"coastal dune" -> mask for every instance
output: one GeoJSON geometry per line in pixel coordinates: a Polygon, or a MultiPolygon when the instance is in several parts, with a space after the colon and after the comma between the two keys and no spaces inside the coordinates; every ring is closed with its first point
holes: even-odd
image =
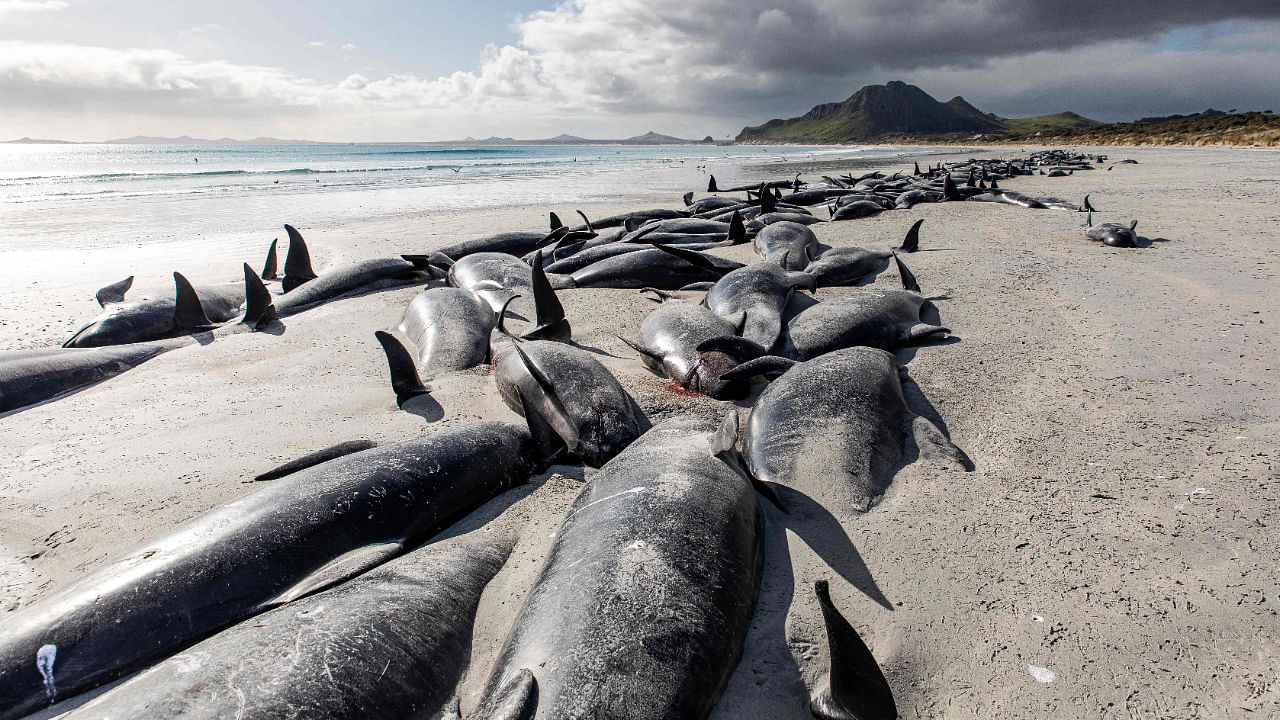
{"type": "MultiPolygon", "coordinates": [[[[927,204],[854,221],[813,226],[821,242],[834,246],[895,247],[913,221],[922,217],[921,249],[904,258],[958,340],[898,352],[925,402],[973,462],[972,473],[948,469],[910,453],[878,507],[842,525],[817,523],[812,508],[766,509],[764,579],[745,653],[712,717],[808,718],[808,691],[827,670],[825,633],[812,584],[829,578],[835,602],[880,660],[903,717],[1262,717],[1280,705],[1275,605],[1280,552],[1267,536],[1279,523],[1280,400],[1273,308],[1280,306],[1280,220],[1274,204],[1280,173],[1275,151],[1220,148],[1080,148],[1140,162],[1061,177],[1013,177],[1009,189],[1077,200],[1090,193],[1095,222],[1138,222],[1145,248],[1110,248],[1084,240],[1081,214],[980,203],[927,204]]],[[[397,410],[375,331],[393,328],[417,287],[406,287],[334,302],[285,320],[284,334],[240,333],[170,351],[122,375],[64,398],[0,417],[0,617],[179,523],[256,488],[251,477],[291,458],[340,442],[364,438],[386,444],[478,419],[520,421],[501,401],[486,366],[431,380],[437,411],[417,415],[397,410]]],[[[486,591],[477,617],[471,668],[460,689],[464,718],[472,709],[577,487],[595,471],[561,464],[495,506],[528,518],[511,560],[486,591]]],[[[682,412],[720,416],[731,404],[677,392],[647,369],[617,335],[633,339],[653,303],[633,290],[577,289],[559,293],[576,340],[616,375],[652,423],[682,412]]],[[[426,251],[463,237],[544,227],[549,209],[567,220],[577,207],[521,206],[311,228],[290,217],[307,238],[316,269],[371,257],[426,251]]],[[[1,302],[0,347],[56,346],[97,309],[91,294],[112,277],[1,302]]],[[[680,193],[699,187],[581,206],[592,218],[650,206],[678,207],[680,193]]],[[[236,278],[240,262],[221,258],[200,268],[209,281],[236,278]]],[[[954,158],[1011,155],[1014,147],[958,150],[954,158]]],[[[714,251],[738,262],[755,261],[750,244],[714,251]]],[[[770,177],[840,167],[770,166],[770,177]]],[[[876,165],[888,172],[911,169],[909,157],[876,165]]],[[[892,268],[875,285],[898,287],[892,268]]],[[[855,291],[826,287],[819,300],[855,291]]]]}

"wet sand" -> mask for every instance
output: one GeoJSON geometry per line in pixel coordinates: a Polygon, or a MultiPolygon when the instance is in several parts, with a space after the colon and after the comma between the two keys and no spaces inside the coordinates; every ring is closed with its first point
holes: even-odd
{"type": "MultiPolygon", "coordinates": [[[[879,658],[904,717],[1265,717],[1280,707],[1276,544],[1280,410],[1273,308],[1279,306],[1280,165],[1276,151],[1220,148],[1105,148],[1111,158],[1140,161],[1063,178],[1019,177],[1008,188],[1076,200],[1090,192],[1099,222],[1136,219],[1150,246],[1134,250],[1105,248],[1083,239],[1081,214],[980,203],[942,203],[814,228],[827,245],[895,246],[914,220],[925,217],[920,252],[905,258],[958,341],[898,353],[922,392],[976,468],[965,474],[920,460],[903,465],[879,506],[841,527],[811,509],[788,517],[768,508],[765,575],[746,652],[713,717],[807,718],[807,690],[826,670],[826,644],[812,582],[831,577],[833,597],[879,658]]],[[[439,420],[398,411],[374,331],[394,327],[415,286],[338,301],[286,320],[283,335],[235,334],[168,352],[114,379],[50,403],[0,417],[0,617],[183,521],[255,488],[248,478],[283,461],[337,442],[365,437],[386,444],[479,418],[520,421],[500,400],[484,367],[434,381],[439,420]]],[[[478,616],[472,667],[460,690],[466,717],[578,486],[593,471],[558,465],[495,505],[528,521],[512,559],[487,591],[478,616]]],[[[614,334],[633,337],[652,304],[633,290],[570,290],[560,294],[578,343],[597,352],[654,422],[682,412],[723,413],[727,404],[672,393],[614,334]]],[[[317,269],[364,258],[430,249],[459,237],[543,226],[548,209],[568,219],[576,208],[538,206],[316,228],[299,221],[317,269]]],[[[0,299],[0,347],[57,345],[96,312],[95,283],[0,299]]],[[[665,197],[583,206],[591,216],[650,206],[678,207],[682,187],[665,197]]],[[[197,283],[234,279],[240,264],[222,259],[200,269],[197,283]]],[[[746,245],[716,252],[744,263],[757,259],[746,245]]],[[[164,283],[166,271],[139,272],[139,285],[164,283]]],[[[1010,155],[1011,147],[962,153],[964,157],[1010,155]]],[[[896,287],[898,274],[888,269],[875,284],[896,287]]],[[[909,159],[880,166],[889,171],[911,168],[909,159]]],[[[820,299],[854,290],[823,289],[820,299]]]]}

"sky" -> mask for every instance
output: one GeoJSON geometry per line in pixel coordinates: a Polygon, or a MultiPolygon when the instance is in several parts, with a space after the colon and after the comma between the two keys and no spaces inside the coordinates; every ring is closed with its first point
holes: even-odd
{"type": "Polygon", "coordinates": [[[566,133],[595,138],[620,138],[652,130],[683,137],[729,139],[744,126],[803,114],[815,104],[843,100],[864,85],[903,79],[944,101],[959,94],[984,111],[1012,118],[1071,110],[1105,122],[1214,109],[1280,110],[1280,0],[1072,0],[567,0],[346,0],[222,0],[192,4],[168,0],[0,0],[0,139],[32,137],[88,141],[139,135],[252,138],[260,136],[331,141],[424,141],[496,136],[534,138],[566,133]]]}

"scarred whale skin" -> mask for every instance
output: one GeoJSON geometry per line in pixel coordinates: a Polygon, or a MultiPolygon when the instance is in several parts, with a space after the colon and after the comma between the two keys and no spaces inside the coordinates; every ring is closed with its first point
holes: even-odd
{"type": "Polygon", "coordinates": [[[719,441],[713,421],[677,416],[656,426],[599,470],[571,507],[539,578],[514,625],[487,687],[486,706],[498,705],[522,679],[537,688],[506,708],[522,706],[525,712],[502,717],[610,720],[643,720],[663,718],[705,718],[713,708],[738,662],[753,612],[762,563],[762,517],[752,485],[714,454],[719,441]]]}
{"type": "Polygon", "coordinates": [[[526,428],[499,422],[479,422],[440,431],[422,438],[360,452],[289,475],[193,519],[76,582],[8,615],[0,631],[0,718],[8,720],[93,687],[241,619],[346,578],[398,553],[404,543],[433,534],[475,507],[527,478],[534,450],[526,428]]]}
{"type": "Polygon", "coordinates": [[[276,608],[219,633],[150,668],[64,716],[64,720],[129,720],[135,718],[240,719],[276,719],[417,717],[439,711],[453,693],[468,661],[475,611],[486,584],[501,569],[516,536],[478,532],[428,545],[324,592],[276,608]]]}

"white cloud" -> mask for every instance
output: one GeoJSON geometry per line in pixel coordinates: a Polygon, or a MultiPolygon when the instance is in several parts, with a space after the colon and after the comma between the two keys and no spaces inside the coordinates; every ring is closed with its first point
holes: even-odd
{"type": "MultiPolygon", "coordinates": [[[[1274,68],[1280,56],[1272,41],[1280,24],[1266,21],[1220,29],[1191,50],[1160,47],[1161,28],[1213,19],[1204,2],[1170,2],[1154,20],[1123,5],[1103,24],[1090,8],[1104,0],[1078,0],[1069,13],[1052,2],[893,0],[795,0],[784,5],[773,0],[568,0],[552,10],[533,13],[517,21],[518,44],[486,47],[476,68],[434,78],[402,73],[373,78],[351,72],[342,80],[325,82],[280,68],[191,59],[177,52],[0,41],[0,94],[9,113],[28,118],[79,112],[99,118],[147,113],[162,119],[185,118],[222,124],[218,134],[280,134],[262,124],[292,122],[305,113],[310,131],[342,139],[426,137],[490,133],[530,136],[546,130],[620,135],[652,129],[698,136],[723,133],[776,116],[800,115],[815,103],[843,99],[863,84],[904,78],[943,98],[961,93],[983,110],[1024,115],[1070,109],[1110,119],[1200,109],[1194,103],[1263,107],[1280,93],[1280,81],[1258,68],[1274,68]]],[[[1256,16],[1280,12],[1275,3],[1239,2],[1219,15],[1256,16]]],[[[66,6],[55,0],[0,0],[0,9],[19,5],[66,6]]],[[[19,125],[0,117],[0,132],[19,125]]],[[[347,42],[338,48],[352,54],[356,45],[347,42]]]]}
{"type": "Polygon", "coordinates": [[[60,11],[67,8],[69,4],[62,0],[0,0],[0,18],[10,13],[27,12],[43,12],[60,11]]]}

